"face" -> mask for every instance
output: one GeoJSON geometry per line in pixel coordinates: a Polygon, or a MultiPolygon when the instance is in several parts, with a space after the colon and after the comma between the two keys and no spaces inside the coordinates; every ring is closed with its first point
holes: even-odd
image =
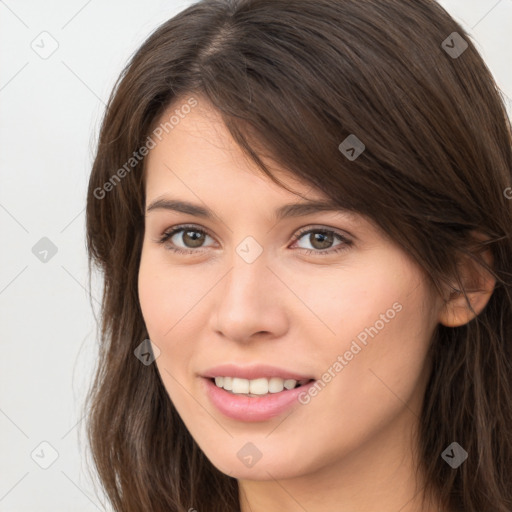
{"type": "Polygon", "coordinates": [[[357,453],[361,459],[381,448],[384,441],[398,446],[419,414],[429,368],[426,353],[434,329],[439,305],[419,268],[364,216],[339,210],[320,210],[276,217],[275,213],[288,204],[329,199],[281,168],[278,176],[294,193],[275,185],[241,154],[214,110],[202,99],[169,131],[147,156],[145,233],[139,276],[139,298],[149,337],[161,352],[155,362],[171,401],[196,442],[218,470],[240,479],[292,478],[325,471],[357,453]],[[297,388],[255,396],[235,394],[217,387],[206,377],[237,377],[236,390],[248,393],[240,376],[251,377],[250,394],[264,393],[265,382],[279,386],[279,375],[302,377],[314,381],[297,388]],[[172,201],[186,202],[211,211],[211,217],[172,208],[172,201]],[[209,372],[214,367],[228,364],[233,368],[209,372]]]}

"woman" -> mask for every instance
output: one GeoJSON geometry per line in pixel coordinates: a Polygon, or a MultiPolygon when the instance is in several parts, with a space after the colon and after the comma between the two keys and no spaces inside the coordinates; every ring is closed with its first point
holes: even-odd
{"type": "Polygon", "coordinates": [[[506,192],[512,184],[511,126],[493,78],[465,31],[435,2],[428,0],[205,0],[192,5],[158,28],[135,54],[114,88],[103,123],[87,195],[87,236],[90,259],[104,274],[100,364],[89,398],[88,430],[94,461],[109,499],[116,511],[395,511],[506,512],[512,509],[512,271],[512,204],[506,192]]]}

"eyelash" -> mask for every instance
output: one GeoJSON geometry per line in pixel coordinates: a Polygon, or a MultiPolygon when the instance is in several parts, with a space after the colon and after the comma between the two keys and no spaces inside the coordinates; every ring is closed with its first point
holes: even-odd
{"type": "MultiPolygon", "coordinates": [[[[322,250],[302,249],[298,249],[307,255],[315,254],[316,255],[331,255],[336,253],[340,253],[348,249],[352,245],[352,241],[336,231],[323,228],[303,228],[293,237],[293,241],[295,242],[307,234],[319,232],[320,233],[329,235],[331,234],[338,238],[342,243],[338,245],[333,249],[322,250]]],[[[181,225],[173,228],[169,231],[166,232],[156,241],[160,244],[164,245],[176,234],[182,231],[188,230],[207,235],[213,238],[206,230],[198,228],[192,225],[181,225]]],[[[194,254],[200,253],[202,248],[194,249],[184,249],[173,246],[168,246],[165,248],[179,254],[194,254]]]]}

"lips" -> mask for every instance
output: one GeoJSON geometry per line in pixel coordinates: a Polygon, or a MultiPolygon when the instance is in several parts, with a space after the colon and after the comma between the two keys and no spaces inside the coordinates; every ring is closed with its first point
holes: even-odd
{"type": "Polygon", "coordinates": [[[300,407],[299,395],[307,394],[310,388],[316,384],[314,380],[303,386],[273,394],[271,393],[265,395],[252,397],[251,396],[237,395],[218,387],[212,382],[210,378],[201,378],[201,388],[213,406],[224,416],[231,419],[243,422],[260,422],[267,421],[282,415],[290,409],[300,407]]]}
{"type": "Polygon", "coordinates": [[[226,376],[252,380],[264,377],[269,378],[274,377],[278,377],[284,380],[292,379],[298,381],[306,381],[317,379],[312,375],[302,374],[295,371],[269,365],[261,364],[255,364],[248,366],[240,366],[233,364],[222,364],[208,369],[201,373],[201,376],[207,378],[224,377],[226,376]]]}

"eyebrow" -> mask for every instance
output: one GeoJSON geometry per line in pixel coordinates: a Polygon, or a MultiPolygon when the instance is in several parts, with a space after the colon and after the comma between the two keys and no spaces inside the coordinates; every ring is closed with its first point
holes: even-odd
{"type": "MultiPolygon", "coordinates": [[[[348,213],[348,210],[332,202],[315,200],[310,200],[306,202],[286,204],[276,209],[274,213],[274,219],[278,221],[285,218],[306,216],[310,214],[329,211],[344,212],[348,213]]],[[[170,199],[162,199],[154,200],[148,207],[146,212],[157,210],[169,210],[183,213],[212,220],[216,217],[213,211],[208,208],[185,201],[170,199]]]]}

